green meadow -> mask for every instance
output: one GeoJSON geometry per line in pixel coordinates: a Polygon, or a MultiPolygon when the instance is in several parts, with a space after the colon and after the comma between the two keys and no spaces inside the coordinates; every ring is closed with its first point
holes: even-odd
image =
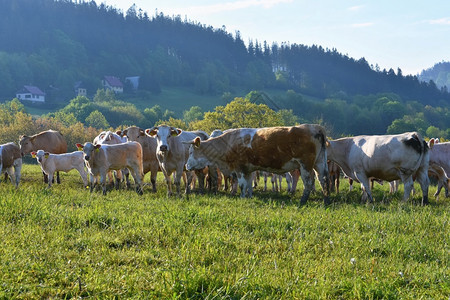
{"type": "Polygon", "coordinates": [[[416,185],[417,194],[405,204],[400,200],[402,191],[389,196],[387,184],[375,186],[373,205],[361,203],[359,186],[349,193],[347,181],[341,180],[341,194],[332,194],[333,204],[324,208],[320,193],[313,194],[306,206],[297,206],[303,189],[301,182],[293,198],[284,191],[280,194],[262,191],[262,178],[253,198],[244,199],[221,192],[217,195],[191,195],[188,199],[175,197],[167,198],[162,176],[158,176],[158,192],[153,194],[147,185],[141,197],[132,190],[110,190],[105,197],[99,190],[92,193],[83,188],[81,179],[76,171],[62,174],[62,183],[49,189],[42,183],[42,176],[38,166],[25,164],[23,169],[21,185],[17,190],[9,183],[0,183],[0,299],[68,299],[72,298],[117,299],[411,299],[449,299],[450,293],[450,202],[442,190],[439,200],[434,199],[435,185],[430,188],[430,206],[420,207],[420,188],[416,185]]]}

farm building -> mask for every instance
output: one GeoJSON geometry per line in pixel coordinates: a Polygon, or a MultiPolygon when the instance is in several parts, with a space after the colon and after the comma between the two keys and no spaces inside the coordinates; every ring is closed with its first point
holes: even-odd
{"type": "Polygon", "coordinates": [[[25,85],[21,90],[16,93],[16,98],[20,99],[18,100],[23,100],[35,102],[45,102],[45,93],[35,86],[25,85]]]}

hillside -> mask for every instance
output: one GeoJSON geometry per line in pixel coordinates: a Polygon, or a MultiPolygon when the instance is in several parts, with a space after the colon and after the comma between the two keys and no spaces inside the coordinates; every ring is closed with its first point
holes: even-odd
{"type": "MultiPolygon", "coordinates": [[[[133,6],[124,14],[113,7],[93,2],[38,0],[0,0],[0,41],[8,41],[0,44],[0,101],[8,101],[15,97],[15,93],[25,85],[33,84],[46,92],[46,105],[29,109],[37,113],[62,109],[76,97],[74,86],[80,81],[86,89],[88,98],[92,100],[102,85],[103,76],[114,76],[125,82],[125,77],[136,76],[140,78],[137,92],[125,83],[123,94],[117,94],[116,98],[133,104],[141,110],[158,105],[173,112],[179,119],[183,111],[198,105],[206,112],[237,97],[243,97],[251,91],[259,91],[267,95],[266,99],[278,108],[291,109],[302,121],[315,122],[319,120],[332,125],[337,134],[385,133],[397,118],[401,124],[392,130],[410,129],[420,122],[420,128],[411,129],[424,131],[433,126],[444,132],[450,125],[447,120],[450,96],[446,90],[438,88],[433,82],[422,82],[415,76],[403,76],[401,70],[381,70],[371,65],[363,58],[355,59],[339,53],[337,49],[325,49],[318,45],[309,46],[285,43],[281,45],[255,41],[245,44],[238,32],[232,33],[178,17],[168,17],[161,13],[151,16],[133,6]],[[375,102],[386,107],[375,106],[375,102]]],[[[105,116],[111,125],[116,126],[133,120],[120,118],[119,114],[105,116]]]]}
{"type": "Polygon", "coordinates": [[[450,87],[450,62],[441,62],[436,64],[432,67],[428,69],[424,70],[420,73],[419,78],[421,81],[428,82],[431,80],[435,83],[438,88],[440,88],[447,87],[447,92],[450,87]]]}

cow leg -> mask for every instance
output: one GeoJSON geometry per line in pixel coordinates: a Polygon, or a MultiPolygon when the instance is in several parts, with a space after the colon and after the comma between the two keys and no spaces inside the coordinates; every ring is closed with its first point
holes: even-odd
{"type": "MultiPolygon", "coordinates": [[[[315,164],[314,169],[317,172],[317,176],[323,193],[324,205],[329,205],[330,185],[330,179],[326,155],[320,155],[315,164]]],[[[312,177],[314,180],[314,175],[312,172],[312,177]]],[[[314,183],[313,185],[313,189],[315,187],[314,183]]]]}
{"type": "Polygon", "coordinates": [[[362,197],[362,201],[369,201],[369,203],[373,203],[373,198],[371,192],[370,185],[370,181],[368,177],[364,174],[362,173],[358,173],[356,174],[355,175],[356,179],[360,182],[363,193],[362,197]]]}
{"type": "Polygon", "coordinates": [[[56,178],[57,177],[56,179],[58,185],[59,184],[61,183],[60,179],[60,175],[58,170],[56,173],[57,174],[56,178]]]}
{"type": "Polygon", "coordinates": [[[54,175],[53,173],[49,173],[48,176],[48,188],[51,188],[52,184],[54,181],[54,175]]]}
{"type": "MultiPolygon", "coordinates": [[[[131,186],[129,178],[130,174],[130,172],[128,168],[124,168],[126,169],[121,170],[122,174],[125,178],[126,186],[128,190],[131,186]]],[[[122,178],[123,180],[123,177],[122,178]]]]}
{"type": "Polygon", "coordinates": [[[300,175],[302,179],[304,186],[304,190],[300,201],[300,205],[302,205],[306,204],[308,197],[309,199],[310,194],[313,189],[314,181],[314,174],[312,170],[308,171],[304,168],[303,164],[300,169],[300,175]]]}
{"type": "Polygon", "coordinates": [[[46,174],[43,172],[44,183],[48,183],[48,178],[47,174],[46,174]]]}
{"type": "Polygon", "coordinates": [[[181,196],[181,177],[185,178],[186,179],[185,183],[186,189],[186,191],[190,189],[188,186],[190,184],[189,180],[192,181],[192,178],[187,178],[187,174],[183,174],[185,173],[181,170],[177,170],[175,173],[174,180],[174,184],[176,188],[176,192],[178,196],[181,196]]]}
{"type": "Polygon", "coordinates": [[[77,167],[77,171],[78,171],[83,181],[83,187],[87,188],[88,184],[87,174],[83,167],[77,167]]]}
{"type": "Polygon", "coordinates": [[[115,181],[114,186],[117,191],[120,187],[120,184],[122,180],[122,174],[121,170],[117,170],[114,172],[115,176],[115,181]]]}
{"type": "Polygon", "coordinates": [[[103,195],[106,195],[106,173],[101,173],[100,176],[100,181],[102,188],[103,195]]]}
{"type": "MultiPolygon", "coordinates": [[[[185,194],[188,196],[189,195],[191,191],[190,187],[193,180],[195,176],[195,172],[191,171],[187,171],[186,174],[187,182],[185,190],[185,194]]],[[[200,185],[200,178],[196,177],[199,179],[199,187],[200,185]]],[[[201,171],[199,172],[203,174],[203,172],[201,171]]],[[[203,190],[204,185],[204,183],[202,188],[203,190]]]]}
{"type": "Polygon", "coordinates": [[[205,185],[205,173],[204,175],[203,170],[195,170],[195,174],[196,174],[198,180],[199,190],[202,195],[204,193],[205,185]]]}
{"type": "Polygon", "coordinates": [[[143,177],[141,173],[140,175],[139,168],[136,169],[138,169],[137,172],[134,168],[130,168],[128,174],[131,173],[136,185],[135,189],[136,191],[139,195],[143,195],[142,185],[143,177]]]}
{"type": "Polygon", "coordinates": [[[420,185],[422,192],[422,205],[426,205],[429,204],[428,197],[428,192],[430,181],[429,182],[428,171],[426,170],[420,169],[419,172],[416,173],[416,179],[417,181],[420,185]]]}
{"type": "Polygon", "coordinates": [[[156,187],[156,183],[157,171],[151,171],[151,178],[152,190],[155,194],[157,190],[156,187]]]}
{"type": "Polygon", "coordinates": [[[242,198],[246,197],[247,194],[249,198],[252,197],[252,188],[253,190],[252,181],[252,173],[248,174],[240,173],[238,176],[238,184],[241,189],[241,196],[242,198]]]}
{"type": "Polygon", "coordinates": [[[263,173],[264,181],[264,187],[263,191],[266,192],[267,190],[267,185],[268,173],[266,172],[263,173]]]}
{"type": "Polygon", "coordinates": [[[172,188],[171,173],[169,173],[164,169],[162,169],[165,179],[165,180],[167,187],[167,196],[169,197],[173,195],[172,188]]]}
{"type": "Polygon", "coordinates": [[[292,186],[289,192],[292,194],[294,194],[296,191],[296,189],[300,175],[300,170],[298,169],[296,169],[290,172],[290,173],[292,177],[292,186]]]}
{"type": "Polygon", "coordinates": [[[13,166],[14,166],[15,184],[16,188],[18,188],[20,181],[21,176],[22,162],[22,158],[19,158],[15,160],[13,166]]]}
{"type": "Polygon", "coordinates": [[[95,185],[96,179],[93,173],[89,173],[90,187],[90,191],[92,194],[95,185]]]}
{"type": "Polygon", "coordinates": [[[13,167],[9,167],[5,170],[6,172],[5,173],[6,183],[8,179],[8,176],[12,184],[15,184],[14,179],[14,171],[13,167]]]}

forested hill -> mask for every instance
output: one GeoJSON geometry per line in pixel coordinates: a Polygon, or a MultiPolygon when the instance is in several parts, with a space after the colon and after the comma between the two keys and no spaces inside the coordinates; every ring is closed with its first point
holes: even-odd
{"type": "MultiPolygon", "coordinates": [[[[422,82],[415,76],[403,76],[401,69],[379,70],[377,65],[370,65],[364,58],[356,59],[339,53],[337,49],[325,49],[320,46],[283,43],[269,45],[265,42],[251,41],[244,43],[239,32],[230,33],[224,28],[216,28],[178,17],[169,17],[159,12],[151,16],[134,5],[124,12],[104,4],[97,5],[94,1],[46,0],[0,0],[0,101],[11,99],[23,85],[36,85],[47,93],[47,103],[64,106],[74,98],[74,83],[81,81],[92,97],[101,86],[101,79],[106,75],[112,75],[123,79],[129,76],[140,76],[139,91],[147,95],[158,95],[163,89],[182,88],[198,95],[219,98],[223,95],[243,96],[250,91],[278,90],[286,96],[282,99],[272,98],[272,102],[283,108],[292,109],[301,121],[311,122],[321,118],[328,123],[333,123],[335,130],[341,134],[358,133],[384,133],[392,122],[408,113],[413,117],[403,119],[400,128],[414,128],[417,118],[421,118],[424,129],[431,124],[445,131],[448,126],[447,118],[450,96],[445,88],[439,88],[432,82],[422,82]],[[433,108],[429,116],[418,115],[426,107],[433,108]],[[382,123],[375,127],[371,123],[382,119],[382,123]]],[[[117,125],[117,119],[107,121],[117,125]]]]}
{"type": "Polygon", "coordinates": [[[419,79],[428,83],[431,79],[434,83],[435,82],[438,87],[439,88],[443,88],[449,90],[450,88],[450,62],[439,62],[432,67],[428,69],[422,71],[419,76],[419,79]]]}

